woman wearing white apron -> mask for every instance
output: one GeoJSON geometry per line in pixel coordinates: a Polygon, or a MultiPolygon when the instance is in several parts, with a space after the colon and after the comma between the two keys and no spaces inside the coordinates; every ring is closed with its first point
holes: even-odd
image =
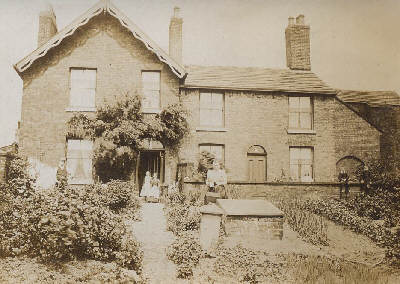
{"type": "Polygon", "coordinates": [[[147,171],[146,174],[140,195],[141,197],[145,197],[145,198],[149,196],[151,192],[151,176],[149,171],[147,171]]]}

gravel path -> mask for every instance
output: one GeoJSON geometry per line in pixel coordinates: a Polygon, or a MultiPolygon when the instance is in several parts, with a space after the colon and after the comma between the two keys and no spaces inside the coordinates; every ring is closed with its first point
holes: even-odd
{"type": "Polygon", "coordinates": [[[174,238],[172,232],[166,231],[166,218],[163,209],[164,205],[160,203],[143,203],[141,210],[142,221],[133,223],[133,231],[138,241],[142,243],[144,252],[143,269],[143,276],[149,280],[149,283],[176,283],[176,266],[166,257],[166,248],[173,242],[174,238]]]}

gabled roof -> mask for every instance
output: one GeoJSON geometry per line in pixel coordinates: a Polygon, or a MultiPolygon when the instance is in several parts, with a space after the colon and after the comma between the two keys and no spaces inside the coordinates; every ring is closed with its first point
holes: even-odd
{"type": "Polygon", "coordinates": [[[340,90],[337,96],[343,101],[349,103],[364,103],[370,105],[368,106],[376,107],[388,105],[396,106],[400,106],[400,95],[393,91],[364,91],[344,90],[340,90]]]}
{"type": "Polygon", "coordinates": [[[311,71],[304,71],[285,69],[275,69],[248,67],[232,67],[210,66],[192,66],[185,66],[188,73],[183,87],[188,88],[200,88],[238,90],[273,91],[278,91],[302,93],[337,94],[336,90],[329,87],[311,71]]]}
{"type": "Polygon", "coordinates": [[[119,20],[122,26],[123,26],[129,30],[135,38],[143,42],[147,49],[153,52],[159,59],[161,61],[168,65],[172,71],[177,77],[182,78],[186,75],[185,68],[175,61],[155,43],[142,31],[127,17],[108,0],[102,0],[95,5],[69,25],[63,29],[41,46],[14,65],[15,70],[20,74],[26,70],[38,59],[46,55],[49,50],[57,46],[66,38],[74,34],[75,31],[80,27],[88,23],[90,19],[102,13],[107,13],[119,20]]]}

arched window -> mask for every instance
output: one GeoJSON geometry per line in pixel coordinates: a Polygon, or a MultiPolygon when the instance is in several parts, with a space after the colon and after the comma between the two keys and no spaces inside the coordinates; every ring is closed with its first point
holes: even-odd
{"type": "Polygon", "coordinates": [[[336,163],[336,177],[337,177],[341,169],[345,170],[349,176],[350,180],[356,181],[356,173],[357,169],[363,166],[364,162],[358,158],[354,156],[346,156],[342,158],[336,163]]]}
{"type": "Polygon", "coordinates": [[[251,182],[264,182],[266,181],[267,173],[266,169],[267,169],[266,151],[265,150],[262,146],[256,145],[254,145],[249,148],[247,152],[248,168],[248,180],[251,182]]]}

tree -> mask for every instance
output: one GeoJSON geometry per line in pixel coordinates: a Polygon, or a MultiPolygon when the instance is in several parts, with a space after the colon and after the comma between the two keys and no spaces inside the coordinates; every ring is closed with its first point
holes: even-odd
{"type": "Polygon", "coordinates": [[[68,121],[68,129],[67,136],[75,138],[94,139],[94,164],[97,174],[104,183],[112,179],[128,179],[136,165],[139,151],[148,139],[157,140],[161,142],[164,147],[172,149],[177,147],[188,132],[188,124],[186,118],[187,113],[181,104],[170,105],[163,109],[160,114],[153,115],[143,114],[141,110],[141,99],[138,95],[132,96],[128,94],[117,98],[111,103],[107,103],[100,107],[94,119],[89,118],[83,114],[76,114],[68,121]]]}

